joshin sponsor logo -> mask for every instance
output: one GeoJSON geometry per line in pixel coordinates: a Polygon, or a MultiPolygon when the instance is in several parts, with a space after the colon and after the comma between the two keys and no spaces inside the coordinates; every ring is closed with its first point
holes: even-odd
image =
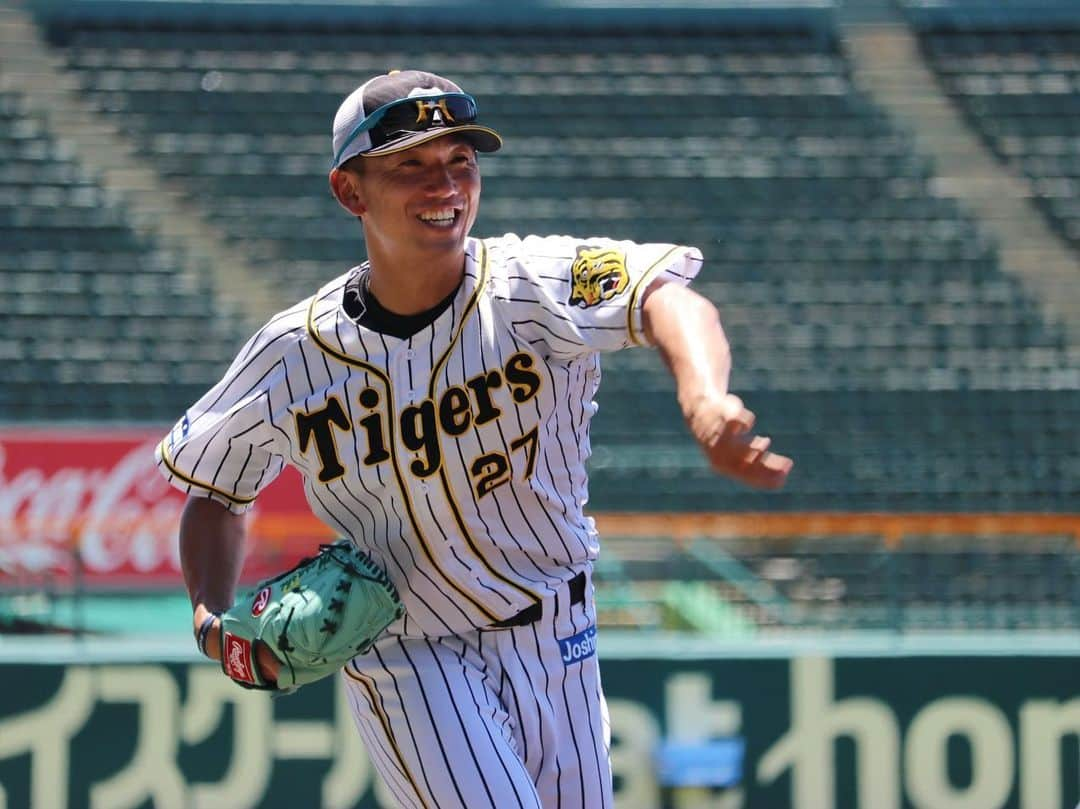
{"type": "Polygon", "coordinates": [[[569,638],[559,641],[564,664],[569,665],[585,659],[593,655],[596,650],[596,637],[597,631],[595,626],[591,626],[580,633],[569,638]]]}

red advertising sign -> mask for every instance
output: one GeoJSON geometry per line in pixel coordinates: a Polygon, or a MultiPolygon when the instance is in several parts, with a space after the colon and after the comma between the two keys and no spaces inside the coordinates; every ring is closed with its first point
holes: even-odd
{"type": "MultiPolygon", "coordinates": [[[[80,577],[86,586],[116,588],[176,586],[183,582],[178,553],[178,526],[185,495],[167,483],[155,467],[153,451],[165,430],[52,429],[44,430],[0,428],[0,577],[27,575],[57,578],[80,577]]],[[[249,517],[248,546],[242,578],[245,584],[281,571],[286,564],[312,552],[331,535],[309,512],[298,473],[289,468],[263,493],[249,517]]]]}

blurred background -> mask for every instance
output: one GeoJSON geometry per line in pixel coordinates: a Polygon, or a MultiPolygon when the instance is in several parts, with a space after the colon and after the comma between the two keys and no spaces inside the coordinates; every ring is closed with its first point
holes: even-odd
{"type": "MultiPolygon", "coordinates": [[[[1080,429],[1080,5],[1074,0],[691,0],[663,3],[570,0],[326,2],[118,0],[0,0],[0,673],[16,684],[0,707],[0,806],[273,805],[296,773],[280,762],[236,792],[196,789],[210,731],[177,730],[169,778],[148,764],[70,760],[66,778],[48,783],[40,738],[57,731],[63,694],[82,694],[84,721],[63,732],[89,740],[109,723],[101,667],[155,664],[185,705],[198,672],[174,543],[181,499],[153,471],[152,447],[266,318],[364,259],[362,235],[327,192],[330,124],[339,101],[369,75],[400,67],[446,74],[478,98],[482,119],[505,136],[503,151],[480,159],[485,188],[475,235],[554,233],[699,245],[707,262],[694,287],[717,303],[734,353],[733,386],[796,469],[783,493],[754,493],[711,476],[686,432],[662,363],[645,349],[606,356],[594,427],[590,504],[604,538],[595,583],[615,728],[640,704],[655,723],[616,739],[616,779],[621,807],[1072,807],[1080,798],[1080,429]],[[832,718],[843,690],[884,706],[895,725],[832,718]],[[813,739],[831,750],[827,762],[796,752],[813,739]]],[[[252,584],[328,536],[307,516],[294,479],[285,476],[258,508],[244,581],[252,584]]],[[[323,805],[387,805],[374,785],[342,787],[331,768],[323,805]]]]}

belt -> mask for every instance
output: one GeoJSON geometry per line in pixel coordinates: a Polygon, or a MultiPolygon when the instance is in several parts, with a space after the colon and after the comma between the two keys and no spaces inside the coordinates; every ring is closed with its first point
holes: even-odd
{"type": "MultiPolygon", "coordinates": [[[[493,623],[489,626],[497,629],[524,626],[534,623],[542,617],[542,602],[536,602],[510,618],[493,623]]],[[[570,604],[582,604],[585,600],[586,576],[584,572],[580,572],[568,582],[568,588],[570,599],[570,604]]]]}

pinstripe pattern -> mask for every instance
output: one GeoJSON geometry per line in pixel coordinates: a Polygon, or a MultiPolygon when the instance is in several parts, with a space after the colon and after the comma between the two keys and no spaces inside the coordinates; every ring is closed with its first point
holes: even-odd
{"type": "Polygon", "coordinates": [[[161,472],[186,492],[213,498],[241,514],[287,462],[302,471],[307,498],[314,513],[340,534],[351,538],[385,568],[402,595],[408,613],[391,631],[412,637],[437,636],[483,627],[513,615],[554,591],[569,567],[594,560],[599,548],[592,521],[584,514],[590,421],[600,374],[598,353],[633,345],[640,330],[640,294],[650,278],[662,274],[684,283],[697,272],[701,256],[691,248],[557,237],[469,240],[464,281],[447,311],[407,340],[371,332],[348,318],[342,307],[344,286],[362,267],[330,282],[309,299],[274,317],[247,343],[223,379],[186,413],[158,448],[161,472]],[[585,307],[569,304],[574,283],[569,267],[583,244],[608,246],[624,255],[628,281],[623,292],[585,307]]]}
{"type": "Polygon", "coordinates": [[[613,805],[609,757],[610,733],[595,655],[569,664],[564,660],[562,642],[595,624],[592,599],[571,606],[565,586],[543,602],[543,618],[531,625],[496,631],[476,631],[439,639],[386,638],[345,668],[345,680],[359,731],[379,771],[401,806],[431,805],[446,809],[458,807],[604,809],[613,805]],[[423,778],[402,778],[406,772],[423,772],[423,778]]]}
{"type": "Polygon", "coordinates": [[[323,286],[315,295],[273,318],[248,341],[220,382],[191,407],[157,447],[158,466],[169,481],[191,495],[211,498],[242,514],[287,463],[301,471],[308,503],[316,516],[369,553],[394,582],[407,610],[374,649],[346,668],[351,706],[376,767],[402,807],[610,807],[611,803],[607,720],[595,653],[566,661],[561,646],[593,625],[592,605],[569,605],[566,582],[578,572],[588,572],[600,548],[592,519],[586,515],[589,426],[600,376],[599,354],[642,343],[641,297],[654,277],[686,284],[699,270],[702,256],[693,248],[603,240],[506,236],[467,242],[464,280],[447,309],[407,339],[374,332],[351,319],[343,307],[345,287],[367,269],[361,266],[323,286]],[[494,631],[492,626],[540,604],[543,616],[532,624],[494,631]]]}
{"type": "MultiPolygon", "coordinates": [[[[367,748],[383,778],[405,806],[418,806],[424,809],[432,805],[423,796],[430,793],[430,786],[413,776],[409,763],[401,751],[394,728],[402,724],[393,724],[387,713],[385,702],[380,696],[372,679],[362,674],[352,664],[346,672],[355,684],[346,691],[355,717],[368,717],[368,721],[376,728],[367,742],[367,748]]],[[[415,737],[410,734],[411,744],[415,747],[415,737]]]]}

